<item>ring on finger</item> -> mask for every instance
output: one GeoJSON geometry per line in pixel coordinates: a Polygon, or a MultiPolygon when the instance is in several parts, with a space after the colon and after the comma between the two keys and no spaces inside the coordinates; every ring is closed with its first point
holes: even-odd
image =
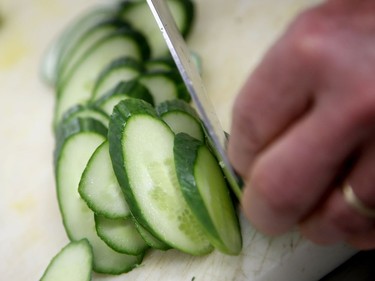
{"type": "Polygon", "coordinates": [[[353,190],[351,185],[347,183],[343,186],[342,190],[344,198],[347,204],[359,213],[364,216],[371,218],[375,218],[375,208],[371,208],[367,206],[357,197],[353,190]]]}

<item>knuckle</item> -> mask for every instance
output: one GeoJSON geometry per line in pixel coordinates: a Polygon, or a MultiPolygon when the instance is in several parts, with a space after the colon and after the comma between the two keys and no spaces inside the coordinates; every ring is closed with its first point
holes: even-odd
{"type": "Polygon", "coordinates": [[[287,33],[287,46],[296,58],[313,67],[322,66],[321,62],[327,62],[327,60],[334,60],[336,57],[336,49],[339,47],[335,41],[337,37],[331,35],[333,31],[329,23],[329,19],[320,16],[320,11],[317,9],[311,9],[299,15],[293,23],[287,33]]]}
{"type": "Polygon", "coordinates": [[[299,197],[294,188],[290,188],[291,186],[284,181],[280,179],[275,174],[270,172],[271,170],[265,167],[261,168],[255,167],[251,176],[252,182],[257,191],[259,195],[267,204],[269,209],[275,214],[280,217],[289,218],[295,218],[304,210],[303,204],[299,197]]]}
{"type": "Polygon", "coordinates": [[[255,153],[259,148],[262,144],[262,141],[257,130],[256,122],[255,121],[251,109],[246,102],[247,101],[240,98],[235,102],[233,109],[233,126],[235,126],[236,130],[241,137],[244,141],[243,147],[244,151],[255,153]]]}

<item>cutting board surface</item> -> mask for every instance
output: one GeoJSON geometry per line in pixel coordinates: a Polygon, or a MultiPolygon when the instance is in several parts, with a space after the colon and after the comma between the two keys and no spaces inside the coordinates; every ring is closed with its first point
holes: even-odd
{"type": "MultiPolygon", "coordinates": [[[[106,1],[60,0],[0,0],[0,228],[0,252],[1,256],[0,271],[0,280],[38,280],[51,259],[68,241],[63,228],[57,202],[53,177],[52,155],[54,144],[51,126],[54,103],[54,92],[40,79],[40,63],[43,53],[49,44],[68,23],[83,11],[106,1]]],[[[293,17],[302,10],[320,1],[317,0],[286,0],[282,1],[266,0],[197,0],[197,18],[192,35],[189,40],[190,47],[202,57],[204,81],[225,129],[229,131],[233,99],[247,76],[259,61],[269,45],[278,37],[293,17]]],[[[142,265],[128,274],[117,276],[94,275],[93,280],[219,280],[316,280],[355,252],[342,244],[332,247],[318,247],[302,239],[296,231],[272,240],[253,230],[250,224],[241,215],[244,243],[243,252],[237,257],[226,256],[216,252],[204,257],[194,257],[172,250],[167,252],[151,251],[147,254],[142,265]]]]}

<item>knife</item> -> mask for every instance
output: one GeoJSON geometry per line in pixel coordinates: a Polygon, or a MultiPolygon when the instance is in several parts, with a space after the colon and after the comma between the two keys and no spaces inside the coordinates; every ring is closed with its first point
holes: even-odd
{"type": "Polygon", "coordinates": [[[226,150],[227,138],[225,133],[215,112],[214,107],[207,94],[202,80],[198,71],[191,58],[190,52],[165,1],[166,0],[146,0],[165,40],[171,54],[176,64],[178,69],[195,105],[198,113],[203,123],[206,133],[218,159],[220,164],[233,192],[240,201],[242,193],[240,186],[242,186],[242,181],[235,172],[226,154],[226,150]]]}

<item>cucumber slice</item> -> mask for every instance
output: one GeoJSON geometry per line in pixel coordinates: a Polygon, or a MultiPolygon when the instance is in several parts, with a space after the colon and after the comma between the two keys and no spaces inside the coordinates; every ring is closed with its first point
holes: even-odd
{"type": "Polygon", "coordinates": [[[177,68],[173,60],[169,57],[159,57],[157,58],[152,58],[149,60],[144,62],[144,66],[147,72],[162,71],[169,71],[177,68]]]}
{"type": "Polygon", "coordinates": [[[65,29],[61,34],[61,35],[54,40],[47,50],[43,58],[41,66],[41,73],[44,80],[50,85],[55,86],[58,78],[58,70],[67,53],[69,53],[84,34],[86,34],[88,30],[101,21],[113,17],[116,11],[115,7],[108,5],[102,6],[91,9],[84,13],[69,25],[65,29]]]}
{"type": "Polygon", "coordinates": [[[205,135],[198,115],[194,108],[189,105],[189,104],[182,100],[172,100],[161,103],[156,109],[159,115],[169,126],[175,134],[182,132],[184,132],[199,140],[204,141],[205,135]]]}
{"type": "Polygon", "coordinates": [[[212,244],[221,252],[231,255],[238,255],[242,247],[242,241],[239,223],[227,186],[225,179],[217,160],[203,142],[199,141],[184,133],[176,134],[174,142],[174,155],[177,175],[183,195],[195,216],[200,223],[212,244]]]}
{"type": "Polygon", "coordinates": [[[94,87],[92,98],[93,102],[94,101],[100,98],[104,95],[117,84],[122,81],[128,81],[133,79],[140,75],[141,72],[143,72],[143,67],[139,62],[135,60],[130,57],[121,57],[110,63],[102,72],[99,76],[94,87]]]}
{"type": "Polygon", "coordinates": [[[102,110],[98,108],[94,107],[80,105],[76,105],[71,108],[65,112],[61,123],[64,124],[71,122],[73,119],[80,118],[92,118],[99,121],[100,122],[104,125],[108,127],[109,119],[109,114],[106,113],[102,110]]]}
{"type": "Polygon", "coordinates": [[[133,255],[138,255],[144,253],[148,249],[148,245],[146,243],[142,238],[139,233],[131,217],[130,216],[125,219],[110,219],[96,215],[95,218],[96,228],[98,236],[110,247],[116,251],[122,253],[133,255]]]}
{"type": "Polygon", "coordinates": [[[59,88],[58,91],[57,102],[55,110],[55,118],[54,122],[55,126],[59,123],[65,111],[71,107],[78,104],[85,104],[91,97],[93,88],[96,80],[99,74],[108,63],[116,58],[126,56],[133,57],[141,60],[147,58],[148,54],[147,48],[147,44],[141,35],[131,30],[122,30],[109,35],[93,46],[77,64],[77,66],[69,75],[59,88]]]}
{"type": "Polygon", "coordinates": [[[92,249],[89,243],[86,239],[81,239],[83,240],[71,242],[64,247],[51,261],[43,275],[39,281],[63,281],[67,280],[72,281],[87,281],[91,280],[92,267],[92,263],[93,257],[92,249]]]}
{"type": "MultiPolygon", "coordinates": [[[[136,29],[143,33],[148,40],[152,51],[152,57],[157,57],[165,55],[168,53],[168,48],[151,13],[146,1],[126,1],[122,3],[120,15],[136,29]]],[[[186,36],[190,30],[194,16],[194,8],[193,3],[189,0],[168,0],[167,3],[181,33],[186,36]]]]}
{"type": "Polygon", "coordinates": [[[105,141],[97,148],[90,158],[83,172],[81,179],[80,179],[78,191],[81,197],[95,214],[109,218],[115,219],[118,218],[125,218],[129,216],[130,212],[113,170],[109,152],[109,145],[107,141],[105,141]]]}
{"type": "Polygon", "coordinates": [[[94,45],[109,34],[117,30],[126,29],[130,28],[129,24],[120,19],[114,18],[110,18],[96,24],[91,28],[84,34],[79,39],[61,59],[61,62],[58,71],[58,81],[65,81],[66,78],[72,70],[88,50],[94,45]]]}
{"type": "Polygon", "coordinates": [[[56,132],[56,145],[54,153],[54,162],[55,166],[57,166],[57,160],[61,152],[61,149],[64,144],[66,139],[75,134],[80,132],[91,131],[99,134],[105,137],[107,134],[107,127],[97,120],[93,118],[78,118],[73,119],[68,122],[65,122],[61,124],[56,132]]]}
{"type": "Polygon", "coordinates": [[[110,153],[115,173],[124,193],[132,214],[139,223],[159,239],[173,247],[190,254],[201,255],[209,253],[212,248],[186,203],[179,186],[174,166],[173,149],[174,134],[171,130],[157,115],[153,107],[148,103],[139,99],[127,99],[122,101],[115,107],[110,121],[108,137],[110,146],[110,153]]]}
{"type": "Polygon", "coordinates": [[[144,255],[132,256],[118,253],[113,250],[104,243],[97,235],[95,227],[94,214],[81,197],[78,192],[78,186],[83,171],[90,157],[96,149],[106,138],[101,132],[96,130],[96,125],[97,121],[88,119],[86,122],[80,122],[86,125],[75,129],[69,128],[68,132],[62,134],[65,138],[58,151],[56,162],[56,177],[57,195],[65,229],[71,241],[80,240],[86,238],[92,246],[94,255],[93,264],[94,271],[101,273],[114,274],[118,274],[129,271],[141,263],[144,255]]]}
{"type": "Polygon", "coordinates": [[[139,233],[148,246],[152,248],[164,251],[169,250],[171,247],[167,244],[158,239],[143,227],[135,220],[133,219],[135,225],[139,233]]]}
{"type": "Polygon", "coordinates": [[[179,90],[180,90],[178,86],[181,80],[180,74],[176,71],[159,71],[155,72],[147,72],[143,74],[139,77],[139,82],[141,83],[149,90],[153,97],[156,106],[163,102],[168,100],[172,100],[180,98],[179,90]]]}
{"type": "Polygon", "coordinates": [[[100,108],[109,115],[112,113],[114,106],[118,104],[122,100],[129,98],[136,98],[141,99],[150,103],[150,104],[154,104],[153,98],[148,89],[136,80],[129,81],[124,81],[120,82],[117,86],[108,93],[101,98],[96,102],[95,101],[95,106],[100,108]]]}

